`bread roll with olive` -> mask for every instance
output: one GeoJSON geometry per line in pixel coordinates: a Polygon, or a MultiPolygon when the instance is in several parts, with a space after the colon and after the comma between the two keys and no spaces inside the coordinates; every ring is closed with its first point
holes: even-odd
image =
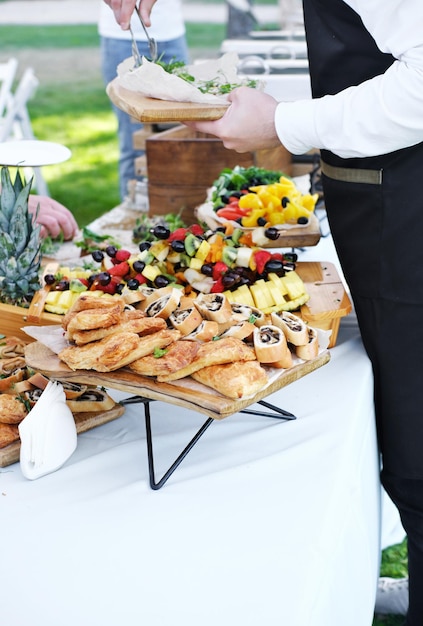
{"type": "Polygon", "coordinates": [[[292,367],[293,363],[292,359],[292,355],[290,351],[284,334],[282,330],[276,326],[269,324],[254,329],[253,342],[257,360],[261,363],[272,365],[274,367],[286,369],[292,367]]]}
{"type": "Polygon", "coordinates": [[[283,331],[288,342],[295,346],[298,346],[306,344],[308,340],[308,327],[302,319],[290,312],[286,311],[281,311],[279,312],[271,312],[271,318],[272,324],[278,327],[283,331]]]}

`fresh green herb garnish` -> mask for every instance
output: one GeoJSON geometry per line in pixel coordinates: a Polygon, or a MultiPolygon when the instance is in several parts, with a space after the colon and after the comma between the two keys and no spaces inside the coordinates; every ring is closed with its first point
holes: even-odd
{"type": "Polygon", "coordinates": [[[167,354],[167,350],[156,347],[154,350],[153,354],[154,358],[160,358],[167,354]]]}

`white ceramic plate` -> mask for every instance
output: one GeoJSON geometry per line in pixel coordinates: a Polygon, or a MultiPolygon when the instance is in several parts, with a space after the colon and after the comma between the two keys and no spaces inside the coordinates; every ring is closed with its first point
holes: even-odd
{"type": "Polygon", "coordinates": [[[52,142],[35,140],[18,140],[14,141],[6,141],[0,145],[0,165],[7,166],[36,167],[61,163],[69,159],[72,153],[66,146],[52,142]]]}

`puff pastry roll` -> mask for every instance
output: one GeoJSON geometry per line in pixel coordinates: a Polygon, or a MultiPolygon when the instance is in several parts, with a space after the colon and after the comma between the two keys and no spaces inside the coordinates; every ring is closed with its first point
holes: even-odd
{"type": "Polygon", "coordinates": [[[228,300],[224,294],[220,293],[211,293],[209,294],[199,294],[194,301],[194,304],[204,319],[214,321],[220,324],[227,322],[232,318],[232,308],[228,300]]]}
{"type": "Polygon", "coordinates": [[[295,350],[297,356],[304,360],[311,360],[317,357],[319,350],[318,335],[316,329],[308,326],[308,336],[307,343],[301,346],[297,346],[295,350]]]}
{"type": "Polygon", "coordinates": [[[290,312],[286,311],[279,312],[271,312],[271,318],[272,324],[279,327],[283,331],[288,342],[296,346],[305,345],[308,341],[308,327],[302,319],[290,312]]]}
{"type": "Polygon", "coordinates": [[[84,412],[89,412],[106,411],[111,409],[115,406],[115,402],[106,392],[99,388],[87,389],[82,395],[81,395],[76,398],[67,400],[66,403],[73,413],[84,412]]]}
{"type": "Polygon", "coordinates": [[[206,342],[210,341],[219,334],[219,323],[209,320],[203,320],[201,323],[194,331],[183,337],[186,340],[193,340],[201,342],[206,342]]]}
{"type": "Polygon", "coordinates": [[[191,307],[182,309],[178,308],[169,316],[169,321],[174,328],[180,332],[182,336],[186,336],[198,328],[202,322],[204,320],[196,307],[192,306],[191,307]]]}
{"type": "Polygon", "coordinates": [[[276,326],[268,324],[254,329],[253,340],[254,348],[257,358],[260,363],[265,363],[280,368],[290,368],[293,364],[292,359],[292,355],[290,351],[284,334],[282,330],[276,326]]]}
{"type": "Polygon", "coordinates": [[[181,296],[181,289],[173,288],[170,292],[162,296],[147,306],[145,310],[147,316],[154,317],[159,317],[166,320],[169,318],[170,314],[174,312],[179,305],[180,300],[181,296]]]}
{"type": "Polygon", "coordinates": [[[267,319],[264,313],[258,308],[247,305],[236,303],[232,303],[231,306],[234,315],[238,316],[239,315],[257,326],[261,326],[267,323],[267,319]]]}

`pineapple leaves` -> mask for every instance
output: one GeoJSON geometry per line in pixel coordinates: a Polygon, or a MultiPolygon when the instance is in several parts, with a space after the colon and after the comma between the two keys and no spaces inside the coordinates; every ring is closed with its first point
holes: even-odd
{"type": "Polygon", "coordinates": [[[13,185],[7,167],[2,167],[1,172],[0,217],[0,301],[12,304],[27,306],[35,293],[41,287],[39,274],[41,259],[41,247],[40,226],[35,223],[36,216],[30,214],[28,208],[28,201],[32,181],[25,185],[18,171],[13,185]]]}

